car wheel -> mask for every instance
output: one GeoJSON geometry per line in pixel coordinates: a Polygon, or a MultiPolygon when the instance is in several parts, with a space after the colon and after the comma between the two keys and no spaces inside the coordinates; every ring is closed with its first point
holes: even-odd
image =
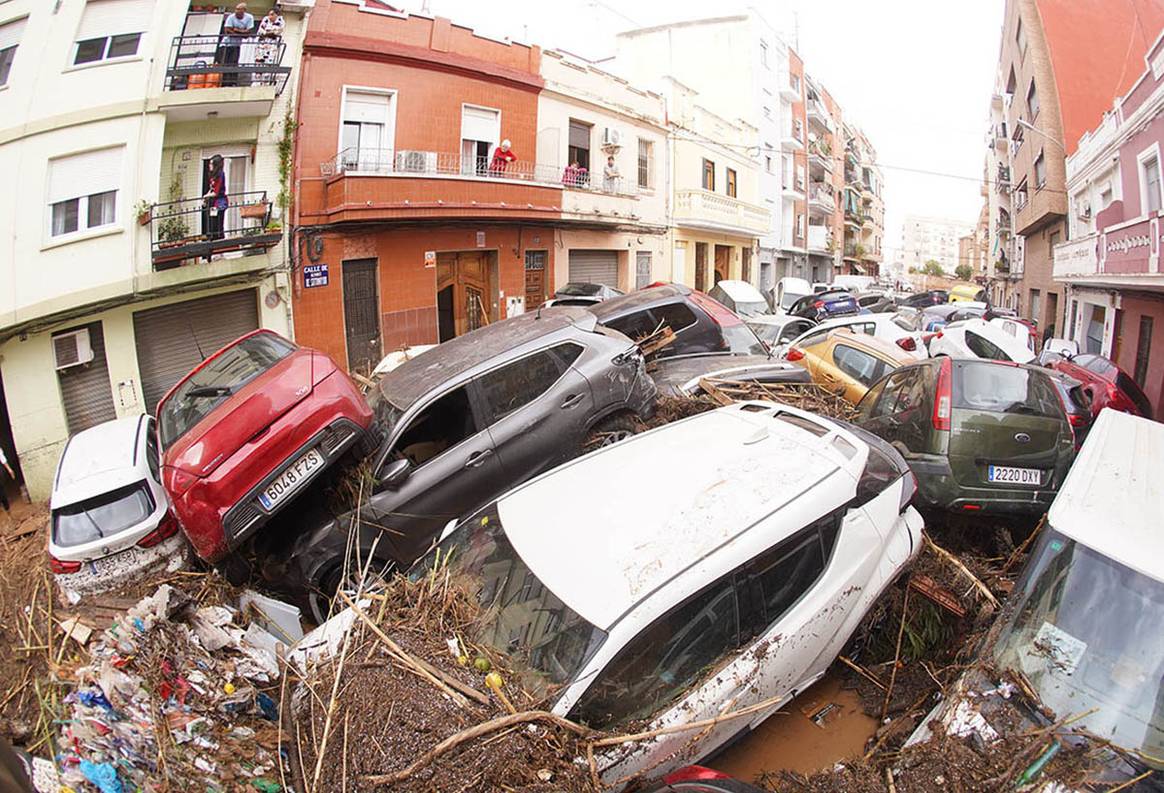
{"type": "MultiPolygon", "coordinates": [[[[360,587],[360,571],[350,564],[345,572],[342,559],[337,559],[319,577],[319,586],[311,589],[308,596],[308,605],[312,619],[318,624],[325,622],[332,614],[332,606],[337,594],[341,590],[350,595],[355,593],[360,587]]],[[[374,558],[368,568],[368,579],[363,582],[365,591],[392,576],[396,568],[396,564],[393,560],[385,558],[374,558]]]]}
{"type": "Polygon", "coordinates": [[[626,413],[619,413],[603,419],[593,426],[585,437],[582,447],[583,453],[614,444],[626,439],[640,432],[640,426],[634,417],[626,413]]]}

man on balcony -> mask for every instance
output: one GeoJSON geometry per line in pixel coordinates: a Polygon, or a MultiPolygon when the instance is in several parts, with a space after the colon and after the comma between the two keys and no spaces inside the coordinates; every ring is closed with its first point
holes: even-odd
{"type": "MultiPolygon", "coordinates": [[[[245,38],[250,36],[254,28],[254,18],[247,10],[247,3],[239,3],[235,8],[234,13],[226,16],[223,27],[223,39],[220,55],[221,65],[229,67],[238,67],[240,63],[240,54],[245,38]]],[[[222,86],[237,86],[250,84],[250,76],[231,71],[223,74],[222,86]]]]}

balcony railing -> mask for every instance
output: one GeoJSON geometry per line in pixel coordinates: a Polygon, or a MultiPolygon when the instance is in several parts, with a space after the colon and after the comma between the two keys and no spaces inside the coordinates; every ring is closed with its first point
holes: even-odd
{"type": "Polygon", "coordinates": [[[821,167],[825,172],[831,172],[833,166],[831,152],[827,150],[815,141],[809,143],[808,152],[808,156],[809,164],[821,167]]]}
{"type": "Polygon", "coordinates": [[[689,222],[693,224],[705,224],[717,227],[730,227],[756,233],[768,232],[770,221],[770,214],[766,209],[746,203],[730,196],[725,196],[703,190],[677,190],[675,197],[675,213],[677,220],[689,222]]]}
{"type": "Polygon", "coordinates": [[[823,225],[809,224],[807,246],[810,250],[817,251],[827,251],[831,249],[831,241],[832,237],[830,228],[823,225]]]}
{"type": "Polygon", "coordinates": [[[271,206],[265,190],[229,195],[227,208],[218,210],[209,209],[205,198],[185,199],[152,205],[150,216],[152,258],[156,269],[166,269],[187,260],[193,260],[227,252],[265,250],[277,244],[282,236],[281,229],[270,224],[271,206]]]}
{"type": "Polygon", "coordinates": [[[836,207],[835,193],[831,185],[825,183],[813,184],[810,191],[809,198],[810,208],[818,208],[831,213],[836,207]]]}
{"type": "Polygon", "coordinates": [[[277,94],[281,93],[287,82],[292,68],[281,65],[287,48],[281,38],[271,38],[220,36],[178,36],[173,39],[166,74],[166,89],[171,91],[228,87],[274,86],[277,94]]]}

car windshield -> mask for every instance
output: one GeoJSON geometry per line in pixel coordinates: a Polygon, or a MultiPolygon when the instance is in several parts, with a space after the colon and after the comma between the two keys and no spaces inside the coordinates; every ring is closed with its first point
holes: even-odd
{"type": "Polygon", "coordinates": [[[392,403],[379,386],[369,390],[365,397],[368,404],[373,412],[374,420],[378,427],[382,438],[387,439],[391,436],[393,430],[404,413],[402,409],[392,403]]]}
{"type": "Polygon", "coordinates": [[[723,325],[721,328],[727,347],[733,355],[758,355],[765,356],[769,355],[769,350],[751,328],[744,323],[729,325],[723,325]]]}
{"type": "Polygon", "coordinates": [[[775,346],[781,343],[780,338],[785,327],[777,324],[764,323],[757,322],[747,324],[759,338],[771,346],[775,346]]]}
{"type": "MultiPolygon", "coordinates": [[[[478,603],[482,611],[473,640],[503,653],[516,665],[524,687],[539,696],[552,696],[563,684],[568,684],[606,639],[607,634],[581,617],[561,601],[522,560],[508,539],[495,503],[462,523],[424,559],[413,568],[413,577],[426,576],[437,564],[445,564],[452,581],[478,603]]],[[[564,574],[571,574],[567,566],[562,568],[564,574]]]]}
{"type": "Polygon", "coordinates": [[[735,302],[734,307],[735,312],[743,317],[750,317],[762,315],[768,313],[768,305],[764,300],[752,302],[735,302]]]}
{"type": "Polygon", "coordinates": [[[954,398],[955,407],[981,411],[1022,414],[1061,418],[1062,410],[1056,393],[1045,375],[1040,372],[1002,364],[962,362],[955,367],[954,398]]]}
{"type": "Polygon", "coordinates": [[[270,333],[261,333],[244,339],[224,351],[184,381],[159,408],[158,417],[161,444],[165,448],[171,445],[233,394],[256,377],[293,352],[295,348],[291,343],[270,333]]]}
{"type": "Polygon", "coordinates": [[[53,543],[62,547],[69,547],[108,538],[145,520],[154,511],[154,503],[150,492],[143,481],[108,493],[54,510],[52,524],[53,543]]]}
{"type": "Polygon", "coordinates": [[[1137,753],[1154,768],[1164,768],[1164,710],[1159,707],[1164,687],[1164,583],[1143,575],[1053,530],[1045,532],[1014,595],[1013,611],[1009,611],[992,651],[997,665],[1023,673],[1045,704],[1060,717],[1082,714],[1076,723],[1114,744],[1137,753]]]}
{"type": "Polygon", "coordinates": [[[556,291],[555,295],[564,296],[596,296],[600,294],[602,290],[602,284],[570,282],[556,291]]]}

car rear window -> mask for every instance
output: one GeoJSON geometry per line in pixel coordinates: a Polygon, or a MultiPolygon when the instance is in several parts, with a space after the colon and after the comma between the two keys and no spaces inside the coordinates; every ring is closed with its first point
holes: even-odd
{"type": "Polygon", "coordinates": [[[722,326],[721,328],[728,350],[734,354],[761,355],[768,355],[768,350],[752,330],[747,325],[740,324],[728,326],[722,326]]]}
{"type": "Polygon", "coordinates": [[[54,510],[52,524],[53,543],[62,547],[70,547],[110,537],[145,520],[154,510],[154,501],[145,483],[141,482],[74,504],[54,510]]]}
{"type": "Polygon", "coordinates": [[[992,412],[1020,414],[1062,418],[1063,414],[1057,393],[1043,373],[1015,366],[964,362],[955,366],[953,395],[955,408],[992,412]]]}
{"type": "Polygon", "coordinates": [[[289,342],[270,333],[262,333],[246,338],[224,351],[183,382],[160,407],[158,418],[162,447],[167,448],[239,389],[294,351],[295,347],[289,342]]]}
{"type": "Polygon", "coordinates": [[[1003,361],[1011,361],[1012,359],[999,347],[984,337],[968,329],[965,333],[965,341],[966,345],[977,357],[985,359],[1003,361]]]}
{"type": "Polygon", "coordinates": [[[1127,394],[1140,412],[1142,416],[1152,418],[1152,409],[1149,400],[1136,382],[1130,377],[1121,371],[1116,376],[1116,380],[1115,385],[1126,394],[1127,394]]]}

